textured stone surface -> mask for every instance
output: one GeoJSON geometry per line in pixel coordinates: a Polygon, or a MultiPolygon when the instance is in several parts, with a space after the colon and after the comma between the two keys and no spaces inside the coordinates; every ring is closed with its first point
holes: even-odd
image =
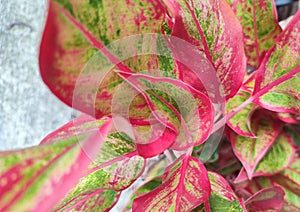
{"type": "Polygon", "coordinates": [[[67,122],[71,117],[71,109],[63,104],[51,94],[40,78],[38,66],[38,47],[40,40],[46,12],[46,0],[40,0],[32,1],[24,0],[0,0],[0,150],[9,149],[13,149],[38,144],[40,140],[50,132],[67,122]]]}

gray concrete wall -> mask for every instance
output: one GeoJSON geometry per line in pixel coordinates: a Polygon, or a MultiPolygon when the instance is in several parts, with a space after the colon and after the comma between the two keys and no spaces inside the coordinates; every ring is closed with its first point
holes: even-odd
{"type": "Polygon", "coordinates": [[[38,144],[40,140],[50,132],[67,122],[71,117],[71,109],[66,106],[53,96],[40,78],[38,66],[38,47],[40,40],[46,12],[46,0],[0,0],[0,150],[9,149],[14,149],[38,144]]]}

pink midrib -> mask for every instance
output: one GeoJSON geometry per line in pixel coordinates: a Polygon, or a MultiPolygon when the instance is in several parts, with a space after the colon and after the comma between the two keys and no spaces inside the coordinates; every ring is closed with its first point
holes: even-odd
{"type": "Polygon", "coordinates": [[[57,161],[57,159],[58,159],[75,146],[76,144],[73,145],[67,148],[58,155],[53,158],[49,163],[37,172],[34,176],[35,177],[30,178],[22,190],[20,190],[8,204],[0,210],[7,211],[8,211],[10,207],[12,207],[15,202],[19,199],[36,180],[36,179],[42,175],[44,171],[48,169],[53,163],[57,161]]]}

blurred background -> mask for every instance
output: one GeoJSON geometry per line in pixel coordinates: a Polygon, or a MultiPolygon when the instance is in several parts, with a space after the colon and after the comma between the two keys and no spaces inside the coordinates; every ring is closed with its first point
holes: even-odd
{"type": "MultiPolygon", "coordinates": [[[[34,145],[39,143],[41,139],[51,132],[67,122],[71,119],[72,110],[66,106],[51,94],[40,78],[38,64],[38,48],[42,32],[43,24],[45,19],[47,0],[0,0],[0,150],[13,149],[34,145]]],[[[298,1],[288,0],[276,0],[279,20],[285,19],[297,11],[298,5],[298,1]]]]}
{"type": "Polygon", "coordinates": [[[46,11],[46,0],[0,0],[0,150],[13,149],[38,144],[45,136],[65,123],[71,118],[71,109],[66,106],[51,94],[40,78],[38,64],[38,48],[42,32],[46,11]]]}

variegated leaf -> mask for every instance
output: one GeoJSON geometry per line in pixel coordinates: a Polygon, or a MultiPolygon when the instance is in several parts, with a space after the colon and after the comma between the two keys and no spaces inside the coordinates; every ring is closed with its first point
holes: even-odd
{"type": "MultiPolygon", "coordinates": [[[[254,178],[245,185],[237,188],[237,192],[241,195],[246,199],[250,198],[254,194],[258,192],[262,189],[271,188],[275,186],[276,188],[279,184],[285,193],[283,206],[281,211],[300,211],[300,185],[299,187],[300,181],[300,159],[298,156],[289,166],[289,167],[280,173],[270,177],[258,177],[254,178]]],[[[270,209],[275,204],[264,204],[264,206],[269,206],[270,209]]]]}
{"type": "Polygon", "coordinates": [[[219,78],[226,98],[232,97],[238,90],[241,86],[246,68],[246,61],[244,51],[242,29],[238,20],[229,6],[226,1],[222,0],[213,1],[209,0],[181,0],[177,1],[173,0],[164,0],[163,2],[166,4],[171,14],[173,22],[171,23],[172,35],[187,41],[196,46],[198,49],[213,65],[219,78]]]}
{"type": "MultiPolygon", "coordinates": [[[[227,120],[226,122],[229,127],[238,134],[242,136],[250,137],[254,137],[254,135],[250,127],[251,111],[253,108],[253,102],[245,107],[237,113],[232,117],[228,119],[227,120]]],[[[248,99],[251,95],[249,93],[242,90],[238,90],[240,91],[233,97],[226,102],[226,114],[229,114],[236,108],[248,99]]]]}
{"type": "MultiPolygon", "coordinates": [[[[110,70],[115,65],[120,69],[124,71],[139,71],[147,69],[156,69],[161,66],[165,67],[169,65],[168,69],[159,69],[172,74],[173,70],[170,61],[163,57],[143,56],[130,58],[124,61],[125,65],[120,63],[118,56],[108,51],[110,50],[120,54],[127,53],[133,50],[112,47],[109,50],[104,47],[112,42],[130,35],[143,33],[160,32],[160,26],[164,18],[164,9],[159,1],[152,0],[148,1],[144,0],[140,1],[134,0],[129,2],[125,0],[103,1],[98,1],[50,0],[49,12],[40,48],[40,54],[39,59],[42,78],[47,85],[55,95],[68,105],[87,113],[100,117],[111,114],[111,102],[113,95],[119,87],[123,80],[116,74],[110,70]],[[108,69],[108,72],[102,73],[98,72],[104,69],[108,69]],[[83,69],[88,62],[89,66],[83,69]],[[131,70],[126,66],[130,66],[131,70]],[[94,96],[95,99],[90,99],[94,96]]],[[[136,55],[133,51],[131,57],[136,55]]]]}
{"type": "Polygon", "coordinates": [[[185,148],[203,143],[208,137],[212,126],[213,118],[213,108],[209,99],[206,95],[181,81],[169,78],[164,78],[152,77],[140,74],[130,74],[122,72],[118,73],[140,92],[143,94],[154,116],[163,124],[175,132],[178,136],[175,142],[172,146],[173,149],[180,150],[187,149],[185,148]]]}
{"type": "Polygon", "coordinates": [[[285,193],[283,189],[282,188],[278,186],[273,186],[275,187],[266,188],[259,191],[246,200],[245,205],[246,203],[247,211],[251,212],[264,211],[281,211],[284,201],[284,197],[285,193]]]}
{"type": "Polygon", "coordinates": [[[143,185],[138,188],[132,195],[130,200],[126,207],[127,210],[129,210],[133,207],[132,206],[134,199],[138,197],[146,194],[150,192],[156,188],[161,185],[162,181],[161,177],[157,177],[147,182],[143,185]]]}
{"type": "Polygon", "coordinates": [[[300,86],[299,88],[300,80],[300,35],[300,11],[293,17],[293,18],[287,27],[281,34],[276,41],[276,45],[268,51],[258,71],[257,76],[254,94],[255,98],[254,101],[263,107],[273,111],[281,112],[300,113],[300,86]]]}
{"type": "Polygon", "coordinates": [[[275,182],[282,186],[286,194],[285,197],[285,201],[287,202],[284,206],[284,208],[289,208],[295,211],[300,210],[300,159],[298,156],[289,167],[282,172],[278,174],[271,178],[275,181],[275,182]]]}
{"type": "Polygon", "coordinates": [[[252,138],[240,136],[233,132],[232,131],[230,135],[230,139],[235,154],[241,162],[245,168],[250,179],[252,178],[255,169],[260,160],[264,157],[267,152],[271,147],[275,141],[280,132],[281,125],[268,111],[260,110],[253,114],[251,122],[251,127],[256,137],[252,138]]]}
{"type": "Polygon", "coordinates": [[[244,91],[252,94],[254,89],[256,77],[256,72],[253,72],[253,73],[248,76],[248,74],[245,78],[242,86],[241,89],[242,90],[244,91]]]}
{"type": "Polygon", "coordinates": [[[210,185],[207,172],[204,166],[196,159],[189,156],[183,155],[167,168],[163,177],[163,181],[162,185],[158,187],[149,193],[138,198],[134,200],[132,210],[133,208],[133,212],[145,211],[188,211],[208,200],[210,193],[210,185]]]}
{"type": "Polygon", "coordinates": [[[274,0],[262,0],[258,1],[252,0],[248,1],[238,0],[232,0],[231,5],[237,17],[242,25],[244,37],[244,43],[245,51],[247,58],[247,63],[253,67],[258,68],[265,54],[274,44],[276,39],[282,31],[280,26],[277,20],[277,13],[274,0]]]}
{"type": "MultiPolygon", "coordinates": [[[[35,211],[37,210],[46,211],[51,210],[78,182],[80,178],[86,174],[87,167],[91,164],[102,147],[103,142],[111,125],[111,120],[107,119],[98,121],[94,129],[78,134],[74,133],[68,133],[57,136],[53,135],[46,138],[52,141],[36,147],[20,150],[1,152],[0,167],[0,211],[35,211]]],[[[88,128],[83,123],[82,128],[88,128]]]]}
{"type": "Polygon", "coordinates": [[[61,211],[59,212],[68,211],[78,212],[87,211],[108,212],[115,205],[119,199],[120,195],[121,192],[119,192],[111,190],[96,190],[98,191],[90,192],[78,196],[71,200],[65,205],[56,209],[56,211],[61,211]]]}
{"type": "MultiPolygon", "coordinates": [[[[60,202],[56,208],[60,208],[64,210],[70,208],[74,209],[86,206],[93,203],[95,201],[107,201],[111,202],[111,206],[117,201],[119,194],[111,191],[110,194],[114,194],[114,202],[110,199],[106,199],[103,190],[114,190],[118,191],[126,188],[132,184],[142,173],[144,171],[145,161],[135,150],[136,147],[134,141],[129,136],[122,132],[117,132],[111,127],[110,132],[102,143],[101,149],[97,153],[89,167],[86,166],[85,175],[78,179],[79,182],[75,185],[65,198],[60,200],[60,202]]],[[[81,115],[81,116],[73,120],[50,135],[48,139],[49,143],[55,143],[58,138],[64,137],[72,135],[78,137],[98,127],[100,121],[92,118],[86,115],[81,115]]]]}
{"type": "MultiPolygon", "coordinates": [[[[292,138],[288,135],[286,133],[282,132],[277,138],[275,142],[272,146],[268,152],[261,160],[258,164],[253,174],[253,177],[264,176],[270,176],[280,172],[289,166],[290,164],[293,160],[295,156],[295,147],[294,149],[292,138]],[[276,158],[276,160],[273,159],[276,158]]],[[[235,180],[236,183],[246,181],[248,178],[247,174],[244,168],[242,168],[238,176],[235,180]]]]}
{"type": "Polygon", "coordinates": [[[265,176],[272,175],[281,171],[288,167],[289,164],[293,161],[295,154],[295,147],[294,149],[292,138],[285,133],[281,133],[277,138],[275,142],[267,153],[258,164],[256,168],[253,176],[265,176]]]}
{"type": "Polygon", "coordinates": [[[208,202],[205,203],[205,208],[207,212],[211,211],[213,212],[234,211],[239,212],[237,211],[243,212],[245,207],[243,202],[240,200],[238,198],[228,183],[223,177],[218,174],[213,172],[209,172],[208,174],[211,185],[211,189],[212,189],[210,198],[209,198],[208,202]]]}
{"type": "Polygon", "coordinates": [[[295,124],[300,123],[300,120],[297,120],[297,116],[293,114],[289,113],[278,113],[277,115],[280,120],[286,123],[291,124],[295,124]]]}

